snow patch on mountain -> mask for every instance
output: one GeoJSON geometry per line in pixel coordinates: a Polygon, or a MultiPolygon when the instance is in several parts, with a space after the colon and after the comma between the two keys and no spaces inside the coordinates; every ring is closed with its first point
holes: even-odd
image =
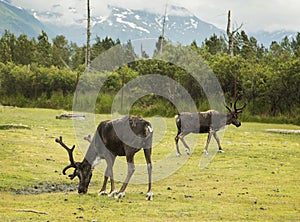
{"type": "MultiPolygon", "coordinates": [[[[142,27],[137,26],[135,23],[122,20],[122,17],[118,17],[117,19],[116,17],[116,21],[122,24],[126,25],[131,28],[134,29],[135,29],[148,33],[150,33],[150,31],[142,27]]],[[[125,28],[124,31],[126,31],[125,28]]]]}

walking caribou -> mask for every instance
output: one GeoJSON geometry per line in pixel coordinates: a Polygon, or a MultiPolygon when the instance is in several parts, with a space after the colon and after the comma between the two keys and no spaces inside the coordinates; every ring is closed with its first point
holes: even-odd
{"type": "Polygon", "coordinates": [[[209,110],[205,112],[199,112],[193,113],[187,112],[183,112],[175,116],[176,121],[176,125],[178,130],[175,140],[176,146],[177,156],[181,156],[178,144],[179,138],[184,146],[185,150],[188,155],[190,154],[190,149],[186,142],[185,143],[184,137],[190,133],[208,133],[206,145],[204,151],[205,154],[208,154],[208,146],[210,142],[212,135],[218,143],[219,152],[224,152],[220,145],[220,141],[217,135],[217,131],[218,131],[227,125],[232,124],[238,127],[242,125],[238,119],[238,114],[245,108],[246,104],[244,104],[242,108],[237,108],[236,105],[238,98],[234,101],[234,110],[230,110],[232,109],[226,105],[225,106],[229,112],[226,114],[222,114],[215,110],[209,110]]]}
{"type": "Polygon", "coordinates": [[[110,177],[111,189],[108,195],[118,198],[125,196],[125,190],[135,170],[134,159],[134,154],[143,148],[148,170],[148,183],[147,200],[151,200],[153,195],[151,189],[152,167],[151,158],[153,130],[151,124],[142,118],[133,116],[127,116],[119,119],[102,121],[98,126],[93,138],[91,139],[89,147],[85,156],[82,162],[75,162],[73,156],[73,152],[75,148],[75,144],[71,149],[62,141],[62,137],[56,139],[55,141],[67,150],[69,156],[70,164],[63,169],[62,173],[65,175],[67,170],[70,168],[75,168],[74,172],[68,176],[71,180],[78,176],[79,180],[78,193],[86,194],[92,175],[93,168],[100,162],[98,161],[104,158],[108,166],[105,171],[103,185],[98,195],[106,194],[106,187],[108,179],[110,177]],[[113,173],[113,166],[117,156],[126,156],[128,168],[127,176],[122,186],[118,192],[115,189],[113,173]]]}

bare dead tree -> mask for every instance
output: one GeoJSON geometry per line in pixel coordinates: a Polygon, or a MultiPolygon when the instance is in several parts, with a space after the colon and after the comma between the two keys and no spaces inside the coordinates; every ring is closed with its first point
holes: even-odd
{"type": "Polygon", "coordinates": [[[234,36],[236,32],[242,28],[243,24],[242,24],[237,28],[232,31],[231,30],[231,13],[229,9],[228,13],[227,28],[228,45],[228,54],[232,56],[234,56],[233,48],[234,40],[234,36]]]}
{"type": "Polygon", "coordinates": [[[160,48],[160,53],[162,53],[163,47],[164,38],[165,30],[166,17],[167,13],[168,2],[167,1],[164,14],[163,21],[162,31],[161,40],[160,45],[161,43],[160,48]]]}
{"type": "Polygon", "coordinates": [[[90,60],[91,49],[90,48],[90,38],[91,34],[90,27],[90,0],[87,0],[87,38],[86,55],[86,67],[89,69],[91,61],[90,60]]]}
{"type": "MultiPolygon", "coordinates": [[[[228,44],[228,53],[232,58],[234,55],[233,49],[234,45],[235,40],[236,42],[235,36],[236,32],[242,28],[243,24],[242,24],[237,28],[235,30],[233,26],[233,31],[231,31],[231,13],[229,9],[228,14],[227,30],[228,44]]],[[[234,82],[234,99],[238,98],[237,97],[237,92],[236,94],[237,88],[236,90],[237,81],[237,77],[235,73],[234,82]]]]}

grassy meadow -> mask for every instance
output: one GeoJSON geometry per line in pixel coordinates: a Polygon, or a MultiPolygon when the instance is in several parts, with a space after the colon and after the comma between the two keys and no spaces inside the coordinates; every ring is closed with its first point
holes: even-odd
{"type": "MultiPolygon", "coordinates": [[[[0,126],[4,124],[26,124],[28,128],[16,127],[0,128],[0,175],[0,221],[206,221],[299,221],[300,215],[300,134],[284,134],[267,132],[266,129],[300,129],[300,126],[277,124],[243,123],[240,129],[230,125],[224,133],[222,144],[225,153],[221,154],[217,153],[206,167],[200,169],[199,164],[202,157],[207,135],[188,135],[186,139],[187,143],[195,145],[191,156],[188,159],[180,142],[183,157],[176,157],[174,139],[176,132],[174,118],[165,118],[165,127],[155,128],[154,137],[159,138],[153,146],[154,177],[167,169],[172,173],[161,180],[157,180],[153,183],[154,201],[145,201],[147,184],[129,184],[124,198],[120,200],[97,195],[102,185],[103,177],[101,170],[95,169],[87,195],[77,195],[77,178],[72,181],[66,176],[62,175],[61,171],[68,163],[67,153],[53,140],[61,134],[65,143],[69,145],[77,144],[72,120],[59,120],[54,117],[66,111],[60,110],[14,108],[0,107],[0,126]],[[185,161],[182,167],[178,167],[181,160],[185,161]],[[166,155],[168,159],[164,162],[166,155]]],[[[80,161],[84,158],[79,148],[75,148],[75,160],[80,161]]],[[[139,152],[136,157],[136,163],[144,163],[143,152],[139,152]]],[[[108,119],[110,115],[96,115],[97,121],[108,119]]],[[[209,148],[209,152],[213,153],[214,141],[209,148]]],[[[121,187],[122,181],[117,181],[117,188],[121,187]]],[[[124,157],[117,158],[124,161],[124,157]]]]}

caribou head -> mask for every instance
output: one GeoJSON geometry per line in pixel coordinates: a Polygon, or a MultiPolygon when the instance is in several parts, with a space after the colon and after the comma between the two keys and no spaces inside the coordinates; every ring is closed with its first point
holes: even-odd
{"type": "Polygon", "coordinates": [[[229,112],[227,115],[227,119],[226,123],[227,125],[232,124],[236,126],[237,127],[241,126],[241,122],[238,119],[238,114],[242,112],[246,105],[246,102],[241,108],[237,108],[236,106],[237,100],[238,102],[239,97],[237,97],[234,103],[234,110],[232,110],[229,106],[225,105],[225,106],[229,112]]]}
{"type": "Polygon", "coordinates": [[[63,174],[66,175],[66,171],[70,168],[75,168],[73,173],[67,176],[72,180],[76,177],[80,178],[79,179],[78,193],[80,193],[84,194],[87,192],[88,188],[92,175],[92,171],[91,164],[85,159],[81,162],[75,162],[73,156],[73,152],[75,148],[74,144],[72,148],[70,148],[65,144],[63,143],[62,138],[63,137],[61,137],[54,140],[67,150],[69,156],[70,164],[65,167],[62,171],[63,174]]]}

